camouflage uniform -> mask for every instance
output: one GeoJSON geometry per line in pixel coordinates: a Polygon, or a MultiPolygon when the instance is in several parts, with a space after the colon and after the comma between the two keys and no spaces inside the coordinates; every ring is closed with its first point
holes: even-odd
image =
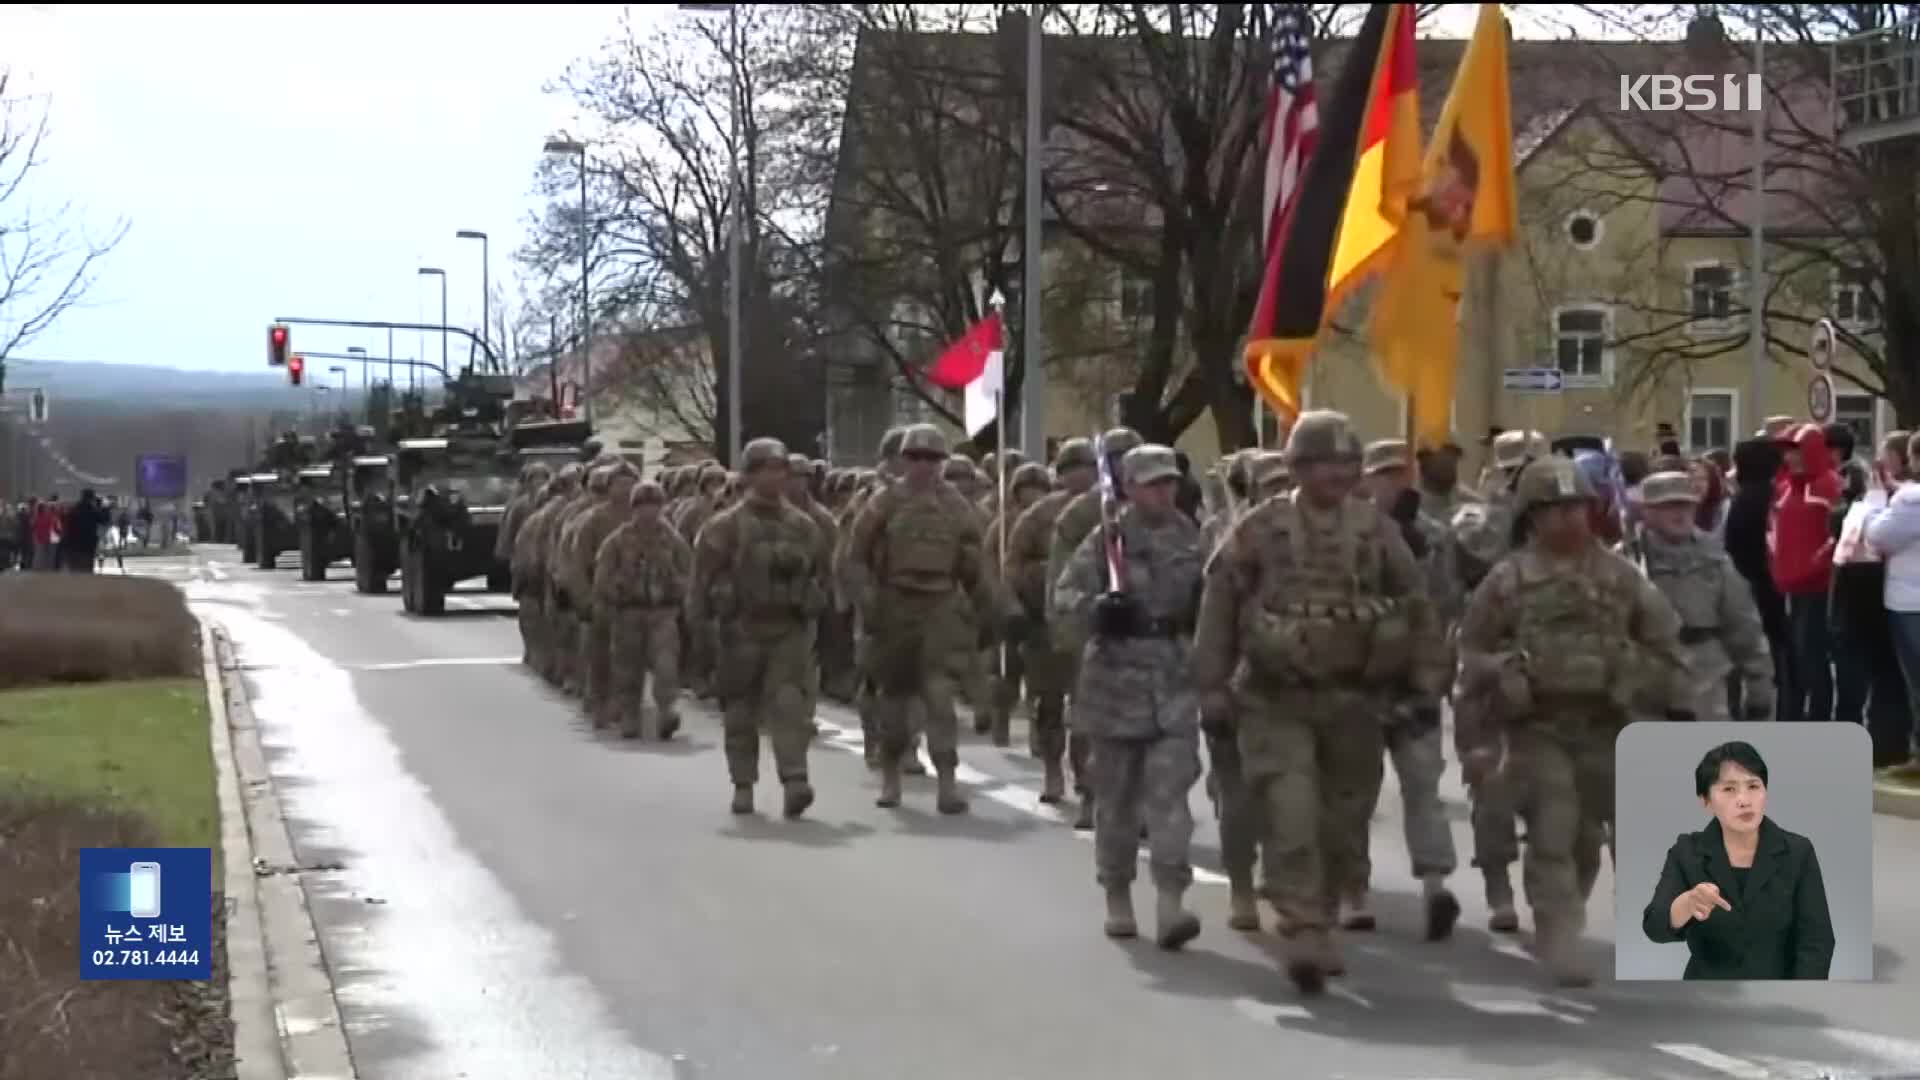
{"type": "MultiPolygon", "coordinates": [[[[1021,463],[1007,481],[1007,507],[988,522],[985,537],[985,556],[1000,590],[994,615],[1008,625],[1012,631],[1003,645],[988,651],[989,661],[997,667],[990,726],[993,744],[1002,747],[1009,745],[1012,713],[1020,698],[1025,676],[1022,647],[1031,620],[1026,618],[1022,604],[1013,592],[1012,570],[1007,553],[1012,525],[1040,496],[1050,491],[1051,479],[1045,467],[1021,463]]],[[[1061,791],[1056,790],[1052,795],[1056,800],[1061,791]]]]}
{"type": "MultiPolygon", "coordinates": [[[[1717,538],[1693,528],[1683,539],[1671,539],[1644,525],[1638,540],[1639,555],[1649,578],[1673,606],[1681,619],[1680,641],[1687,651],[1693,689],[1691,711],[1701,721],[1729,720],[1726,681],[1737,674],[1742,686],[1746,720],[1767,719],[1774,715],[1773,663],[1753,594],[1717,538]]],[[[1642,484],[1644,507],[1698,504],[1690,476],[1682,471],[1650,475],[1642,484]]]]}
{"type": "MultiPolygon", "coordinates": [[[[1459,631],[1460,673],[1456,697],[1483,697],[1485,704],[1473,715],[1495,721],[1505,734],[1505,758],[1498,768],[1528,829],[1522,875],[1536,924],[1536,951],[1549,973],[1562,985],[1584,985],[1591,979],[1577,956],[1577,941],[1584,927],[1585,898],[1598,874],[1601,843],[1614,819],[1614,742],[1639,700],[1633,675],[1657,662],[1668,676],[1645,689],[1673,711],[1684,708],[1688,690],[1678,617],[1660,593],[1632,564],[1594,541],[1573,555],[1551,552],[1536,538],[1496,565],[1470,600],[1459,631]]],[[[1550,456],[1527,465],[1515,486],[1525,514],[1558,503],[1591,501],[1593,490],[1571,460],[1550,456]]]]}
{"type": "MultiPolygon", "coordinates": [[[[1064,508],[1092,486],[1097,463],[1091,441],[1078,438],[1065,440],[1057,450],[1054,468],[1067,486],[1042,496],[1015,519],[1006,539],[1008,586],[1027,623],[1015,636],[1020,646],[1022,666],[1034,704],[1030,748],[1046,769],[1040,801],[1053,805],[1065,796],[1065,776],[1062,760],[1069,748],[1065,704],[1076,675],[1077,654],[1057,644],[1048,609],[1050,549],[1057,520],[1064,508]]],[[[1076,790],[1087,791],[1083,739],[1072,756],[1076,790]]]]}
{"type": "MultiPolygon", "coordinates": [[[[991,731],[993,722],[994,688],[989,672],[988,650],[981,648],[971,653],[971,662],[960,679],[960,699],[965,702],[972,714],[974,734],[985,735],[991,731]]],[[[973,463],[964,457],[954,456],[947,459],[942,468],[942,479],[965,500],[984,540],[992,514],[984,506],[989,491],[980,481],[980,475],[973,463]]],[[[977,621],[996,621],[999,613],[989,609],[974,613],[977,621]]]]}
{"type": "MultiPolygon", "coordinates": [[[[869,768],[879,769],[882,758],[878,694],[873,679],[865,674],[871,668],[866,658],[872,647],[873,636],[862,617],[854,593],[848,554],[853,525],[860,513],[877,492],[891,484],[897,475],[900,445],[906,429],[900,426],[886,432],[879,443],[876,470],[863,470],[858,479],[858,490],[853,493],[840,519],[834,563],[837,597],[855,619],[856,665],[863,672],[856,695],[856,706],[861,722],[865,760],[869,768]]],[[[911,747],[902,759],[902,768],[908,775],[924,775],[924,768],[918,756],[919,735],[916,729],[911,747]]]]}
{"type": "Polygon", "coordinates": [[[520,598],[523,633],[533,645],[532,658],[535,669],[547,682],[559,684],[559,671],[557,630],[558,615],[554,607],[550,560],[553,539],[562,515],[578,495],[585,473],[584,465],[570,463],[561,469],[547,487],[543,504],[530,514],[516,539],[514,577],[517,589],[523,590],[520,598]]]}
{"type": "MultiPolygon", "coordinates": [[[[1223,867],[1230,883],[1228,927],[1245,932],[1261,928],[1254,879],[1258,848],[1259,816],[1253,806],[1231,718],[1224,723],[1209,725],[1205,734],[1208,761],[1207,790],[1215,809],[1223,867]]],[[[1253,507],[1255,486],[1250,468],[1260,451],[1243,449],[1228,457],[1222,478],[1223,497],[1220,507],[1201,527],[1201,548],[1204,558],[1211,558],[1242,515],[1253,507]]]]}
{"type": "MultiPolygon", "coordinates": [[[[1050,541],[1046,581],[1050,590],[1084,539],[1099,526],[1103,518],[1101,495],[1097,489],[1091,489],[1071,499],[1059,512],[1050,541]]],[[[1070,728],[1069,755],[1074,765],[1076,795],[1081,806],[1074,827],[1081,830],[1092,829],[1094,822],[1092,788],[1086,783],[1087,757],[1092,745],[1077,728],[1070,728]]],[[[1115,428],[1105,433],[1100,440],[1110,463],[1117,462],[1127,452],[1143,444],[1141,437],[1129,428],[1115,428]]],[[[1072,629],[1064,623],[1050,625],[1050,630],[1070,636],[1055,643],[1064,651],[1077,655],[1072,629]]],[[[1055,610],[1049,598],[1048,611],[1055,610]]]]}
{"type": "Polygon", "coordinates": [[[607,626],[611,661],[607,711],[626,737],[671,738],[679,725],[676,707],[679,688],[679,617],[691,580],[693,556],[690,546],[659,515],[666,499],[662,487],[650,482],[634,485],[629,500],[635,518],[615,528],[599,546],[591,588],[596,625],[607,626]],[[649,675],[655,709],[649,726],[644,706],[649,675]]]}
{"type": "MultiPolygon", "coordinates": [[[[818,678],[812,685],[817,688],[842,687],[852,663],[851,621],[842,617],[831,596],[820,618],[816,633],[816,661],[818,678]]],[[[809,517],[820,534],[822,546],[819,556],[822,565],[831,567],[837,542],[838,526],[833,517],[813,496],[814,463],[801,454],[789,456],[788,500],[809,517]]],[[[809,701],[809,717],[816,702],[809,701]]]]}
{"type": "MultiPolygon", "coordinates": [[[[754,493],[740,499],[706,523],[695,542],[695,576],[687,607],[694,624],[716,627],[715,693],[722,702],[725,750],[734,792],[732,812],[742,814],[753,812],[753,788],[758,782],[761,731],[768,733],[787,817],[798,817],[815,797],[808,780],[807,751],[812,738],[812,661],[815,626],[828,601],[824,542],[812,520],[778,493],[754,493]]],[[[751,475],[772,468],[785,477],[788,451],[778,440],[761,438],[747,443],[740,457],[751,475]]]]}
{"type": "Polygon", "coordinates": [[[530,592],[513,569],[518,563],[515,547],[518,536],[525,523],[543,499],[546,485],[551,478],[551,470],[544,464],[534,463],[523,468],[516,492],[506,507],[496,541],[495,560],[509,567],[511,591],[521,609],[517,615],[523,641],[522,663],[531,666],[533,661],[532,643],[526,631],[530,621],[537,616],[537,610],[529,610],[523,597],[530,592]]]}
{"type": "MultiPolygon", "coordinates": [[[[1290,976],[1303,991],[1315,992],[1344,967],[1329,931],[1339,896],[1364,888],[1370,869],[1365,838],[1382,777],[1385,734],[1395,706],[1410,693],[1437,694],[1446,679],[1441,644],[1423,577],[1398,528],[1370,503],[1350,496],[1321,508],[1305,488],[1261,502],[1241,519],[1209,562],[1194,654],[1197,683],[1209,697],[1209,725],[1232,718],[1252,798],[1263,818],[1263,892],[1280,914],[1290,976]]],[[[1287,453],[1293,475],[1306,483],[1305,469],[1349,469],[1359,464],[1360,447],[1342,413],[1312,412],[1301,415],[1290,434],[1287,453]]]]}
{"type": "MultiPolygon", "coordinates": [[[[682,537],[697,549],[699,531],[723,508],[726,488],[730,481],[728,471],[713,461],[700,466],[695,475],[693,486],[671,522],[682,537]]],[[[711,697],[709,679],[715,661],[714,626],[696,624],[689,616],[683,628],[684,678],[696,697],[711,697]]]]}
{"type": "MultiPolygon", "coordinates": [[[[1404,837],[1415,877],[1422,882],[1427,941],[1439,940],[1449,935],[1460,913],[1460,905],[1444,883],[1459,863],[1449,820],[1438,787],[1446,766],[1438,695],[1401,701],[1387,730],[1387,747],[1402,799],[1404,837]]],[[[1444,524],[1418,511],[1411,522],[1401,527],[1414,533],[1409,543],[1425,573],[1427,590],[1441,628],[1447,628],[1458,613],[1459,591],[1451,584],[1449,532],[1444,524]]],[[[1368,477],[1391,477],[1397,470],[1402,480],[1389,482],[1387,488],[1411,489],[1413,461],[1409,444],[1392,438],[1368,444],[1363,454],[1362,471],[1368,477]]],[[[1342,926],[1354,930],[1371,929],[1375,923],[1364,892],[1343,898],[1342,926]]],[[[1381,505],[1382,512],[1393,511],[1392,505],[1381,505]]]]}
{"type": "MultiPolygon", "coordinates": [[[[1080,657],[1079,681],[1073,697],[1073,729],[1095,740],[1091,757],[1096,875],[1107,896],[1106,933],[1117,938],[1136,933],[1131,898],[1142,828],[1147,834],[1150,870],[1158,892],[1156,939],[1163,948],[1178,948],[1199,933],[1199,919],[1183,908],[1183,897],[1192,880],[1190,790],[1200,775],[1198,698],[1191,680],[1190,644],[1203,560],[1198,527],[1172,505],[1169,491],[1167,507],[1157,512],[1131,502],[1119,511],[1115,524],[1125,565],[1119,591],[1109,593],[1109,557],[1103,529],[1087,534],[1052,589],[1051,610],[1065,636],[1087,639],[1080,657]]],[[[1181,475],[1172,448],[1147,444],[1126,452],[1122,469],[1129,487],[1176,482],[1181,475]]]]}
{"type": "Polygon", "coordinates": [[[585,595],[571,590],[572,576],[569,572],[570,526],[603,500],[611,477],[601,471],[612,462],[597,456],[587,467],[580,490],[558,510],[546,533],[544,556],[548,588],[547,608],[554,647],[552,659],[558,682],[566,693],[577,696],[583,689],[583,673],[578,662],[581,656],[583,621],[582,613],[589,601],[585,595]]]}
{"type": "Polygon", "coordinates": [[[611,683],[613,625],[595,615],[592,601],[599,548],[607,536],[631,518],[631,493],[641,477],[637,468],[624,462],[606,467],[610,477],[606,501],[576,519],[570,541],[570,562],[578,595],[585,598],[585,617],[582,621],[582,652],[581,661],[584,706],[595,726],[610,725],[614,719],[607,708],[611,683]]]}
{"type": "MultiPolygon", "coordinates": [[[[1492,465],[1482,483],[1483,499],[1459,504],[1450,521],[1453,578],[1467,594],[1475,588],[1495,564],[1511,550],[1518,512],[1513,488],[1520,471],[1532,458],[1550,453],[1539,433],[1509,430],[1494,439],[1492,465]]],[[[1472,863],[1484,876],[1489,929],[1499,933],[1514,933],[1520,926],[1509,867],[1520,855],[1514,798],[1497,772],[1486,772],[1469,766],[1466,771],[1474,845],[1472,863]]],[[[1479,701],[1454,695],[1455,749],[1462,763],[1483,759],[1472,741],[1475,731],[1496,734],[1499,726],[1474,714],[1479,701]]]]}
{"type": "MultiPolygon", "coordinates": [[[[960,813],[968,809],[956,783],[958,762],[954,688],[976,661],[983,614],[990,612],[994,589],[982,556],[982,528],[975,509],[950,486],[936,480],[923,488],[912,483],[910,476],[875,494],[860,511],[847,540],[845,567],[850,594],[861,609],[868,673],[879,692],[881,793],[875,803],[883,807],[897,806],[901,798],[901,763],[912,748],[916,701],[922,708],[920,719],[938,780],[937,808],[943,813],[960,813]]],[[[947,441],[937,428],[922,424],[908,429],[899,444],[902,457],[945,458],[947,441]]]]}

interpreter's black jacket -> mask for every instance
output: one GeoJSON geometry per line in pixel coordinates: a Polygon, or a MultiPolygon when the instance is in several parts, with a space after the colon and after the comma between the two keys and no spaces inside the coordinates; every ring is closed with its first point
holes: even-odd
{"type": "Polygon", "coordinates": [[[1680,835],[1669,850],[1661,876],[1643,916],[1643,933],[1657,943],[1686,942],[1691,956],[1683,976],[1687,980],[1742,980],[1827,979],[1835,941],[1822,876],[1811,840],[1763,818],[1757,852],[1743,889],[1737,883],[1718,820],[1697,832],[1680,835]],[[1733,910],[1714,909],[1705,920],[1694,920],[1677,932],[1670,927],[1669,910],[1678,895],[1707,880],[1715,883],[1733,910]]]}

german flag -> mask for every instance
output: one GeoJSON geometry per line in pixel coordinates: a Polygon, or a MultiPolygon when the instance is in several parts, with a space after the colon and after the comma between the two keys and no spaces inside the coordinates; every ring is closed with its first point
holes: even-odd
{"type": "Polygon", "coordinates": [[[1330,99],[1316,150],[1287,216],[1280,242],[1271,249],[1247,349],[1247,367],[1253,384],[1278,413],[1292,418],[1300,411],[1300,381],[1321,331],[1364,277],[1383,263],[1405,221],[1408,201],[1418,189],[1421,177],[1421,137],[1418,110],[1413,4],[1374,4],[1357,34],[1330,99]]]}

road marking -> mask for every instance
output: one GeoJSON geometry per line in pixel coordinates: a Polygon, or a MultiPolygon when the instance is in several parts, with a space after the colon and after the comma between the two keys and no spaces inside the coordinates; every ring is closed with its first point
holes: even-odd
{"type": "MultiPolygon", "coordinates": [[[[963,762],[956,767],[956,779],[963,785],[972,789],[974,794],[1033,817],[1060,824],[1070,824],[1071,818],[1059,808],[1040,802],[1038,791],[993,776],[963,762]]],[[[864,754],[864,736],[857,726],[844,725],[821,714],[827,709],[844,707],[823,704],[816,712],[821,743],[849,753],[864,754]]],[[[1193,880],[1199,884],[1227,885],[1226,875],[1194,865],[1193,880]]],[[[918,755],[930,771],[933,767],[929,754],[922,745],[918,755]]],[[[1092,832],[1075,831],[1074,835],[1086,842],[1092,842],[1092,832]]]]}
{"type": "Polygon", "coordinates": [[[343,665],[353,670],[366,671],[392,671],[439,667],[476,666],[496,666],[519,665],[521,657],[506,657],[427,658],[405,661],[384,662],[343,665]]]}
{"type": "Polygon", "coordinates": [[[1769,1080],[1772,1070],[1747,1060],[1726,1055],[1695,1044],[1673,1043],[1655,1043],[1653,1049],[1725,1075],[1746,1080],[1769,1080]]]}
{"type": "Polygon", "coordinates": [[[1497,1016],[1528,1016],[1549,1018],[1573,1025],[1586,1024],[1585,1017],[1560,1013],[1553,1009],[1543,1000],[1516,999],[1511,997],[1479,999],[1461,995],[1456,991],[1455,998],[1462,1004],[1479,1012],[1497,1016]]]}
{"type": "Polygon", "coordinates": [[[1313,1015],[1307,1008],[1297,1005],[1279,1005],[1244,996],[1234,999],[1233,1004],[1236,1010],[1254,1020],[1266,1023],[1277,1023],[1285,1021],[1312,1021],[1313,1015]]]}
{"type": "Polygon", "coordinates": [[[1898,1064],[1905,1069],[1920,1069],[1920,1043],[1912,1040],[1851,1029],[1829,1027],[1823,1030],[1823,1034],[1836,1042],[1846,1045],[1855,1050],[1873,1055],[1898,1064]]]}

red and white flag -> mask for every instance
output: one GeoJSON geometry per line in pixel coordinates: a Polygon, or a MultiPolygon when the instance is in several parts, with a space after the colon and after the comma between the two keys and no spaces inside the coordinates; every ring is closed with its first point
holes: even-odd
{"type": "Polygon", "coordinates": [[[929,381],[945,389],[963,391],[964,421],[970,434],[979,432],[998,418],[1004,385],[1004,328],[1002,314],[996,310],[975,324],[929,365],[926,373],[929,381]]]}

